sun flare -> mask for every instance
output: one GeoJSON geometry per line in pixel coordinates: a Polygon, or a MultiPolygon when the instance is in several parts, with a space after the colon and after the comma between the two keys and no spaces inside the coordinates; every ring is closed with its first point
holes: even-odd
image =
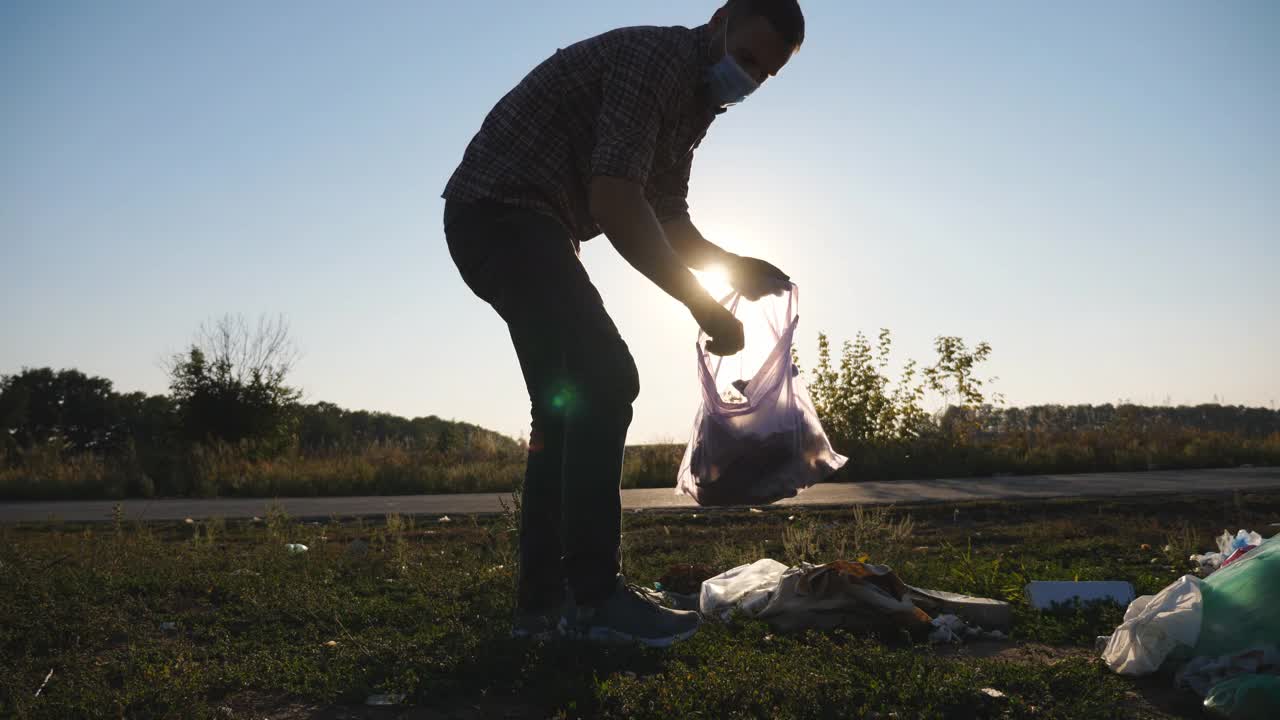
{"type": "Polygon", "coordinates": [[[720,265],[715,265],[694,274],[708,292],[718,300],[731,293],[733,289],[730,283],[727,269],[720,265]]]}

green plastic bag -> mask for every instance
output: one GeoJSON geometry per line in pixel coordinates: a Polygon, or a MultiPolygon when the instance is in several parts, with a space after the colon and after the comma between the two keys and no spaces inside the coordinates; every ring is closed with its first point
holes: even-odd
{"type": "Polygon", "coordinates": [[[1273,720],[1280,712],[1280,676],[1272,675],[1243,675],[1221,682],[1212,688],[1204,701],[1204,708],[1218,715],[1233,720],[1273,720]]]}
{"type": "MultiPolygon", "coordinates": [[[[1233,654],[1261,645],[1280,645],[1280,612],[1275,611],[1280,602],[1280,535],[1276,535],[1234,563],[1208,576],[1202,583],[1203,607],[1202,623],[1198,641],[1190,655],[1215,657],[1233,654]]],[[[1271,717],[1280,717],[1279,711],[1271,717]]]]}

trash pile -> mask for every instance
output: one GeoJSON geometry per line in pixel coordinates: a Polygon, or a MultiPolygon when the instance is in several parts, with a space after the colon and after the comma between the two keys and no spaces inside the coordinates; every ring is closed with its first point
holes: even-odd
{"type": "Polygon", "coordinates": [[[1201,574],[1207,575],[1235,561],[1262,543],[1262,537],[1257,533],[1241,529],[1234,537],[1227,530],[1215,540],[1219,549],[1218,552],[1191,555],[1190,560],[1198,564],[1201,574]]]}
{"type": "Polygon", "coordinates": [[[702,344],[706,337],[700,332],[697,344],[698,369],[703,398],[679,472],[676,492],[691,495],[700,505],[737,505],[770,503],[790,496],[833,475],[848,459],[835,453],[822,429],[806,387],[791,356],[792,341],[798,321],[798,291],[794,285],[785,297],[770,296],[744,304],[735,292],[721,302],[743,322],[746,345],[741,353],[728,359],[710,355],[702,344]]]}
{"type": "Polygon", "coordinates": [[[1280,614],[1274,605],[1280,594],[1280,535],[1267,540],[1243,530],[1233,537],[1227,532],[1218,540],[1219,552],[1191,557],[1205,568],[1210,568],[1207,578],[1185,575],[1154,596],[1141,596],[1130,602],[1123,621],[1107,641],[1101,657],[1115,672],[1126,675],[1147,675],[1162,668],[1175,670],[1175,683],[1205,696],[1205,707],[1220,716],[1238,720],[1276,717],[1280,702],[1280,614]]]}
{"type": "Polygon", "coordinates": [[[933,643],[955,643],[982,638],[1005,639],[1011,616],[1008,603],[931,590],[923,590],[906,585],[888,566],[841,560],[821,565],[803,563],[792,567],[767,558],[729,570],[702,582],[696,607],[703,616],[723,620],[736,613],[766,621],[778,631],[843,629],[862,632],[905,632],[933,643]]]}

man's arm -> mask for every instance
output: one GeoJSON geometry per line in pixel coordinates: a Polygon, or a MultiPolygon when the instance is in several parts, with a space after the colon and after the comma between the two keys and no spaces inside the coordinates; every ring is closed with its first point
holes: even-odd
{"type": "Polygon", "coordinates": [[[598,176],[591,181],[589,192],[590,212],[611,243],[625,260],[675,299],[689,306],[706,301],[715,302],[688,269],[682,258],[675,252],[645,197],[644,189],[639,183],[614,177],[598,176]]]}
{"type": "Polygon", "coordinates": [[[720,355],[732,355],[743,348],[743,331],[741,323],[706,291],[672,249],[652,208],[646,199],[643,186],[636,182],[605,176],[592,178],[589,188],[590,212],[613,246],[626,261],[670,295],[684,304],[711,339],[706,346],[709,352],[720,355]]]}
{"type": "Polygon", "coordinates": [[[672,249],[686,266],[698,270],[705,270],[718,265],[728,270],[733,261],[738,257],[706,239],[694,225],[688,215],[668,219],[662,224],[662,228],[672,249]]]}

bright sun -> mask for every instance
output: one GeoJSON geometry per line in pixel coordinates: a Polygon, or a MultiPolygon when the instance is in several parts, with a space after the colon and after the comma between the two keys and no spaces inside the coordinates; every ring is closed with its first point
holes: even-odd
{"type": "Polygon", "coordinates": [[[733,289],[729,282],[727,270],[723,266],[715,265],[703,271],[695,272],[696,276],[705,289],[715,298],[719,300],[731,293],[733,289]]]}

